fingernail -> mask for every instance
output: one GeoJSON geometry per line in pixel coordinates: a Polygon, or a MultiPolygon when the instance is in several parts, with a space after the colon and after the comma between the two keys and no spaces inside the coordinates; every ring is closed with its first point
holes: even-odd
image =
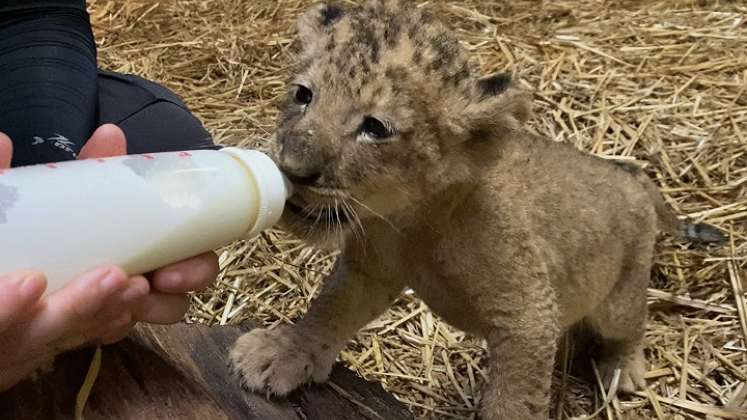
{"type": "Polygon", "coordinates": [[[85,274],[83,276],[78,282],[78,285],[81,290],[90,290],[88,289],[99,287],[103,289],[107,289],[105,283],[108,280],[111,285],[112,280],[110,279],[112,274],[111,269],[105,268],[100,268],[85,274]]]}
{"type": "Polygon", "coordinates": [[[122,300],[128,303],[139,299],[143,297],[147,294],[149,290],[144,288],[137,285],[130,285],[128,289],[123,292],[122,296],[122,300]]]}
{"type": "Polygon", "coordinates": [[[160,286],[171,289],[178,288],[183,282],[183,276],[180,272],[176,271],[167,271],[162,273],[159,280],[160,286]]]}
{"type": "Polygon", "coordinates": [[[124,313],[109,324],[109,328],[112,329],[118,329],[123,327],[129,324],[132,320],[132,314],[128,312],[124,313]]]}
{"type": "Polygon", "coordinates": [[[107,273],[101,282],[101,286],[102,290],[106,292],[110,292],[120,287],[123,279],[120,273],[112,270],[108,270],[107,273]]]}
{"type": "Polygon", "coordinates": [[[19,292],[21,296],[28,299],[40,295],[43,291],[44,285],[44,281],[40,281],[39,277],[34,275],[30,275],[28,276],[24,276],[17,280],[16,282],[19,292]]]}

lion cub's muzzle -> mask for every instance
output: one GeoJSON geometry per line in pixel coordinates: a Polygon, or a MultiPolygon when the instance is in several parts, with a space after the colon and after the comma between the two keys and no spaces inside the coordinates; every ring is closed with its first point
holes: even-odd
{"type": "Polygon", "coordinates": [[[348,201],[344,192],[336,189],[312,187],[303,187],[298,189],[294,195],[286,203],[285,209],[295,217],[308,223],[324,225],[329,224],[338,224],[343,225],[350,222],[349,212],[353,210],[348,201]]]}

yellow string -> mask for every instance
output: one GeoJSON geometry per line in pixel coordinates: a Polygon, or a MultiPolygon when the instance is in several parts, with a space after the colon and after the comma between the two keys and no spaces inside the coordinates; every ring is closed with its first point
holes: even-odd
{"type": "Polygon", "coordinates": [[[91,362],[85,379],[77,395],[75,410],[75,420],[84,420],[83,413],[87,402],[95,382],[100,370],[102,354],[101,350],[101,346],[98,346],[91,362]]]}

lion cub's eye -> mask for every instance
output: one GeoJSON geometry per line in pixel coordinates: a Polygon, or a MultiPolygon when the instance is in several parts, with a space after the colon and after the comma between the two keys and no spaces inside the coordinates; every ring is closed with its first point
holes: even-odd
{"type": "Polygon", "coordinates": [[[360,129],[361,141],[372,141],[372,142],[384,140],[394,135],[394,130],[388,122],[383,122],[375,118],[368,116],[370,117],[365,117],[360,129]]]}
{"type": "Polygon", "coordinates": [[[311,103],[313,98],[313,93],[310,89],[306,87],[301,85],[296,85],[296,92],[295,97],[296,101],[300,104],[307,105],[311,103]]]}

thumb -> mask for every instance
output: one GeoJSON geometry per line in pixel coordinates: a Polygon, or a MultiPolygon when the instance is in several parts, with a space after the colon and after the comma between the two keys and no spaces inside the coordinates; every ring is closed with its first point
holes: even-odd
{"type": "Polygon", "coordinates": [[[78,159],[99,158],[117,156],[126,154],[127,150],[126,138],[124,133],[118,126],[111,124],[104,124],[97,129],[81,150],[78,159]]]}
{"type": "Polygon", "coordinates": [[[0,169],[5,169],[10,167],[12,157],[13,147],[12,143],[9,137],[0,131],[0,169]]]}

